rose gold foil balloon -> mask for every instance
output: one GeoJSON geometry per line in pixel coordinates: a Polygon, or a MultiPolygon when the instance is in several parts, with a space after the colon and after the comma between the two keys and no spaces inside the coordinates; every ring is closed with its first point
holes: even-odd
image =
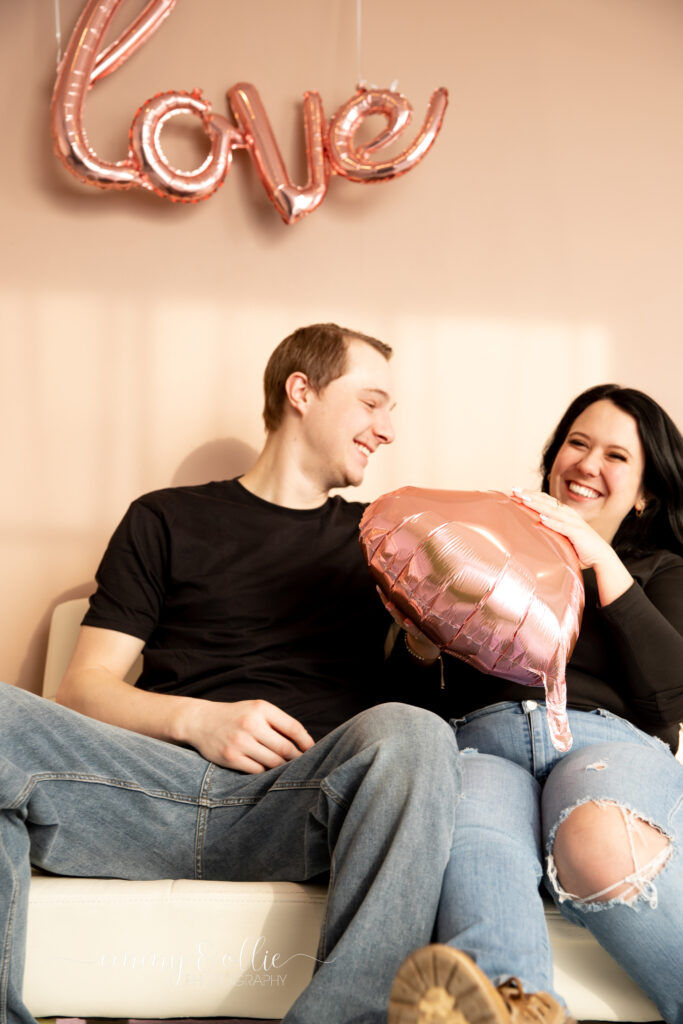
{"type": "Polygon", "coordinates": [[[101,43],[122,0],[89,0],[74,30],[59,69],[53,95],[51,120],[56,153],[71,172],[85,182],[103,188],[126,188],[141,186],[175,201],[192,202],[209,197],[222,183],[229,169],[233,148],[245,145],[241,133],[222,116],[214,114],[200,93],[168,92],[153,97],[137,111],[129,133],[128,158],[113,163],[101,160],[89,146],[83,122],[86,94],[94,83],[119,68],[158,28],[174,7],[176,0],[152,0],[115,42],[100,52],[101,43]],[[210,140],[210,153],[201,166],[194,171],[184,172],[170,165],[161,147],[160,136],[166,121],[182,113],[198,116],[210,140]]]}
{"type": "Polygon", "coordinates": [[[191,93],[170,92],[159,94],[148,101],[137,111],[130,130],[130,151],[140,172],[142,185],[162,196],[178,202],[196,202],[212,195],[222,184],[230,168],[233,149],[245,145],[242,135],[225,117],[212,113],[211,106],[197,89],[191,93]],[[168,161],[161,146],[160,135],[166,121],[180,114],[192,114],[199,119],[210,141],[210,151],[202,165],[194,171],[185,172],[173,167],[168,161]]]}
{"type": "MultiPolygon", "coordinates": [[[[154,34],[164,20],[168,17],[176,3],[176,0],[151,0],[121,36],[98,55],[90,81],[90,85],[114,72],[139,48],[154,34]]],[[[100,3],[99,6],[107,10],[114,10],[119,4],[121,0],[115,0],[113,9],[111,3],[100,3]]]]}
{"type": "Polygon", "coordinates": [[[326,195],[330,173],[324,150],[324,137],[325,125],[322,102],[319,94],[314,91],[304,93],[304,117],[308,179],[305,187],[298,187],[291,182],[268,118],[256,88],[248,83],[238,83],[227,92],[231,109],[237,123],[241,128],[248,149],[258,175],[271,201],[286,224],[292,224],[318,207],[326,195]]]}
{"type": "Polygon", "coordinates": [[[413,143],[397,156],[383,160],[373,160],[371,154],[393,142],[403,131],[410,121],[413,109],[406,98],[397,92],[359,87],[357,93],[335,113],[329,124],[327,145],[329,160],[335,173],[357,182],[371,182],[391,179],[407,172],[423,158],[434,142],[441,126],[447,105],[448,92],[443,88],[437,89],[431,96],[428,111],[422,128],[413,143]],[[354,138],[363,122],[369,117],[379,114],[387,118],[387,128],[370,142],[357,146],[354,138]]]}
{"type": "Polygon", "coordinates": [[[123,0],[87,0],[59,67],[52,100],[51,123],[55,151],[69,171],[83,182],[103,189],[141,187],[176,202],[193,202],[210,197],[222,183],[230,169],[234,149],[247,148],[266,192],[286,224],[293,224],[320,205],[326,194],[331,171],[357,182],[389,180],[410,170],[428,151],[440,129],[447,103],[447,90],[438,88],[432,96],[425,122],[415,141],[397,157],[376,161],[371,155],[396,139],[408,124],[413,110],[404,96],[388,90],[359,89],[326,126],[321,98],[315,90],[304,93],[304,125],[309,179],[303,188],[291,182],[257,89],[248,83],[239,83],[228,91],[229,102],[238,127],[214,112],[199,90],[159,92],[137,110],[129,132],[129,146],[126,158],[114,162],[102,160],[90,146],[84,126],[84,107],[89,88],[116,70],[151,37],[175,6],[176,0],[151,0],[115,41],[103,49],[103,40],[123,0]],[[187,113],[199,119],[210,143],[209,153],[200,167],[188,172],[172,167],[161,146],[161,133],[170,118],[187,113]],[[356,134],[367,117],[377,114],[387,117],[387,128],[367,144],[355,146],[356,134]]]}
{"type": "Polygon", "coordinates": [[[116,69],[153,34],[175,5],[176,0],[151,0],[129,28],[106,51],[99,52],[101,42],[122,0],[89,0],[79,18],[59,67],[52,100],[51,121],[55,151],[66,167],[82,181],[103,188],[128,188],[142,184],[140,171],[131,155],[121,161],[109,162],[100,159],[89,144],[83,122],[85,99],[93,83],[116,69]]]}
{"type": "Polygon", "coordinates": [[[538,514],[501,493],[434,490],[407,487],[380,497],[368,507],[361,522],[361,545],[369,565],[384,594],[440,648],[484,672],[527,685],[545,686],[548,718],[553,745],[561,751],[570,749],[571,739],[566,712],[565,668],[579,633],[585,595],[578,559],[569,541],[540,524],[538,514]]]}

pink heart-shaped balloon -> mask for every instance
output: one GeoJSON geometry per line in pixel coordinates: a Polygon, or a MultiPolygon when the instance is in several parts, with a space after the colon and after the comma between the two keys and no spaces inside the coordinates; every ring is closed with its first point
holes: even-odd
{"type": "Polygon", "coordinates": [[[566,665],[579,633],[585,592],[578,559],[570,541],[540,524],[539,514],[500,492],[452,491],[405,487],[380,497],[367,508],[360,523],[361,547],[372,572],[385,595],[439,647],[484,672],[527,685],[545,686],[551,740],[559,751],[569,750],[572,741],[566,711],[566,665]]]}

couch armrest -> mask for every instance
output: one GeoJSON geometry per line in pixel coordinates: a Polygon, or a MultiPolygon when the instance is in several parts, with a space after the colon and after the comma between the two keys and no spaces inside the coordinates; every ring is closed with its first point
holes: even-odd
{"type": "MultiPolygon", "coordinates": [[[[88,608],[88,598],[77,598],[57,604],[52,614],[50,625],[43,682],[42,695],[48,699],[54,700],[61,681],[74,649],[82,620],[88,608]]],[[[134,684],[140,674],[142,666],[142,659],[140,655],[131,667],[126,677],[127,682],[134,684]]]]}

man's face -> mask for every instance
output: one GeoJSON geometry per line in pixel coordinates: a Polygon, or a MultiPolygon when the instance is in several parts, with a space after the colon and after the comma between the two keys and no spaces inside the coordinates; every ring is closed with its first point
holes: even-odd
{"type": "Polygon", "coordinates": [[[391,443],[395,437],[390,415],[393,405],[389,364],[382,354],[370,345],[357,339],[349,339],[346,372],[317,393],[313,393],[305,417],[305,430],[310,442],[310,450],[323,487],[327,489],[360,484],[370,457],[380,445],[391,443]]]}

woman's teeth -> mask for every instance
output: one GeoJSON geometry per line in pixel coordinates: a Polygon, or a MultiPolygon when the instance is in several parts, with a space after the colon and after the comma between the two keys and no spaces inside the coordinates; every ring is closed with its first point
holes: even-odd
{"type": "Polygon", "coordinates": [[[567,483],[567,489],[572,493],[585,498],[595,498],[600,496],[599,492],[591,488],[573,482],[567,483]]]}

